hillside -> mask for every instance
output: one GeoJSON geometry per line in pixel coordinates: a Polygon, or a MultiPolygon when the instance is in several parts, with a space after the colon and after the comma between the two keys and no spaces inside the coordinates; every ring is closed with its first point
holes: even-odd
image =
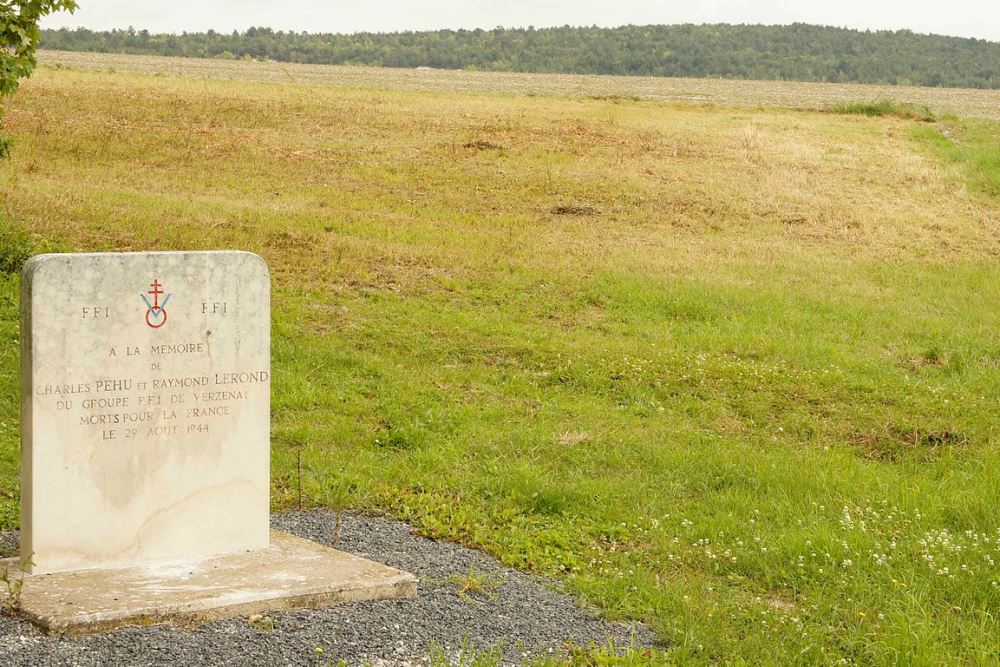
{"type": "Polygon", "coordinates": [[[903,31],[865,31],[800,24],[778,26],[716,25],[627,26],[616,28],[578,27],[442,31],[413,33],[310,34],[255,28],[230,34],[215,33],[155,34],[131,29],[97,33],[86,29],[43,30],[42,45],[46,49],[209,58],[252,58],[311,64],[347,64],[410,68],[417,67],[543,73],[600,74],[693,77],[985,88],[1000,88],[1000,43],[903,31]]]}

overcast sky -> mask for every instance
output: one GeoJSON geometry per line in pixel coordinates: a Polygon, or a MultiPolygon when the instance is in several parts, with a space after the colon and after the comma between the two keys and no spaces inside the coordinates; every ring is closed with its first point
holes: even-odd
{"type": "Polygon", "coordinates": [[[83,27],[103,29],[134,27],[159,32],[203,31],[209,29],[226,32],[253,26],[268,26],[277,29],[317,32],[390,31],[507,26],[602,25],[669,23],[756,23],[779,24],[798,22],[859,28],[900,29],[1000,40],[1000,0],[716,0],[695,1],[665,0],[470,0],[381,0],[377,2],[322,0],[78,0],[81,7],[75,15],[60,14],[44,19],[44,27],[83,27]]]}

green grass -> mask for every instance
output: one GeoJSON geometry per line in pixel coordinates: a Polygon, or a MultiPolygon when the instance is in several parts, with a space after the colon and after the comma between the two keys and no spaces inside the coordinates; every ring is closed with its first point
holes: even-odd
{"type": "Polygon", "coordinates": [[[871,117],[884,117],[889,116],[926,122],[933,122],[937,120],[937,116],[928,106],[900,103],[890,100],[878,100],[876,101],[857,101],[836,103],[832,108],[834,113],[852,115],[861,115],[871,117]]]}
{"type": "Polygon", "coordinates": [[[922,127],[912,129],[915,137],[934,149],[937,154],[964,167],[967,179],[971,181],[974,187],[993,197],[1000,196],[1000,123],[972,120],[955,120],[938,127],[922,127]]]}
{"type": "Polygon", "coordinates": [[[16,274],[31,255],[33,250],[32,243],[26,230],[17,227],[0,216],[0,274],[16,274]]]}
{"type": "MultiPolygon", "coordinates": [[[[999,649],[991,620],[965,610],[989,610],[997,603],[996,570],[987,559],[1000,556],[994,509],[1000,501],[993,416],[998,351],[994,340],[970,332],[995,330],[997,311],[976,308],[999,294],[969,294],[966,286],[995,284],[996,271],[983,266],[970,273],[909,264],[893,267],[913,280],[914,288],[895,292],[882,308],[850,298],[834,306],[817,294],[762,291],[737,297],[693,281],[675,285],[609,284],[607,277],[577,288],[607,298],[602,321],[554,336],[538,329],[532,304],[468,306],[389,297],[348,306],[361,325],[351,333],[372,349],[345,355],[343,339],[278,344],[274,363],[284,370],[276,410],[278,436],[305,428],[311,496],[322,504],[387,507],[431,534],[485,547],[513,566],[567,577],[584,596],[618,617],[651,619],[679,657],[764,656],[777,645],[809,662],[840,655],[861,661],[881,660],[896,650],[930,662],[943,655],[991,655],[999,649]],[[356,443],[332,451],[324,443],[356,443]],[[969,319],[955,330],[957,312],[969,319]],[[911,634],[927,643],[911,647],[911,634]]],[[[874,266],[857,279],[877,283],[886,272],[874,266]]],[[[307,296],[289,317],[298,322],[313,299],[307,296]]],[[[279,489],[294,487],[288,473],[275,479],[279,489]]],[[[279,449],[277,469],[291,469],[279,449]]],[[[555,303],[573,302],[569,288],[555,303]]]]}
{"type": "MultiPolygon", "coordinates": [[[[0,175],[5,210],[37,247],[53,243],[66,250],[244,248],[264,254],[273,271],[273,509],[284,511],[298,503],[297,457],[308,504],[385,512],[412,522],[425,534],[483,548],[510,565],[554,577],[610,617],[647,620],[665,645],[655,659],[699,663],[992,663],[1000,658],[994,613],[1000,603],[1000,487],[995,399],[1000,393],[999,199],[969,184],[988,179],[997,126],[952,120],[928,126],[903,118],[618,101],[344,90],[47,70],[27,84],[8,115],[19,149],[0,175]],[[928,132],[961,129],[953,149],[928,132]],[[592,215],[555,215],[559,207],[592,207],[592,215]],[[465,148],[481,140],[503,150],[465,148]]],[[[17,525],[17,277],[0,275],[0,522],[17,525]]]]}

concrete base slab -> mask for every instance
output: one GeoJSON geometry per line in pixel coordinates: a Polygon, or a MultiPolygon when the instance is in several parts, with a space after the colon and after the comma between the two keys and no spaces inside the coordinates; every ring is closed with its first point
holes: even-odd
{"type": "MultiPolygon", "coordinates": [[[[161,624],[186,625],[244,615],[300,608],[327,606],[354,601],[415,597],[418,580],[413,575],[279,531],[272,531],[270,549],[189,561],[113,570],[92,570],[45,575],[24,575],[19,612],[51,634],[83,634],[108,631],[127,626],[161,624]]],[[[20,578],[18,559],[0,560],[0,572],[7,567],[13,580],[20,578]]]]}

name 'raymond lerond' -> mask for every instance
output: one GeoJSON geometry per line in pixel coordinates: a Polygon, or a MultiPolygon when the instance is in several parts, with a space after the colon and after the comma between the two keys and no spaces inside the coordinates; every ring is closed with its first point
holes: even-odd
{"type": "MultiPolygon", "coordinates": [[[[242,372],[225,372],[208,375],[167,378],[156,378],[151,381],[152,389],[173,389],[209,386],[210,384],[221,385],[256,384],[266,383],[269,379],[269,371],[244,371],[242,372]]],[[[39,385],[34,392],[39,396],[54,395],[58,396],[96,392],[120,392],[133,390],[134,384],[131,379],[102,379],[92,383],[87,382],[70,385],[39,385]]]]}

